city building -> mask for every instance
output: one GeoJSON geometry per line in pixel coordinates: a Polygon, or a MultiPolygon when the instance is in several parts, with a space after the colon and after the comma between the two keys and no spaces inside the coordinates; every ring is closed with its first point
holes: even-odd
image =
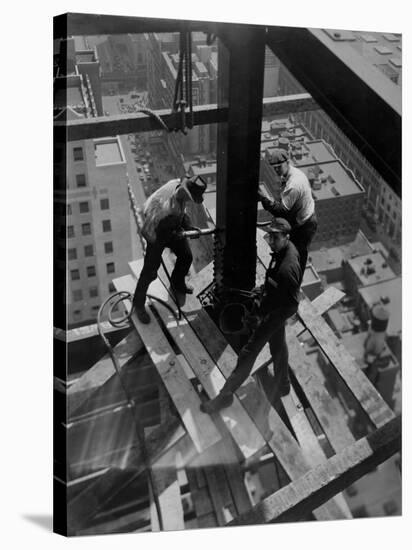
{"type": "MultiPolygon", "coordinates": [[[[296,114],[296,118],[304,124],[315,137],[323,139],[332,146],[336,154],[352,172],[365,189],[366,193],[365,218],[374,224],[379,221],[379,237],[389,248],[393,247],[397,252],[397,256],[400,257],[401,234],[401,200],[380,175],[323,110],[316,110],[296,114]]],[[[401,86],[402,74],[402,40],[399,34],[354,31],[338,31],[324,30],[326,40],[350,43],[354,50],[378,70],[384,73],[393,84],[394,93],[398,93],[396,87],[401,86]]],[[[280,94],[291,94],[300,93],[304,91],[300,84],[285,67],[281,64],[279,76],[279,82],[280,94]]]]}
{"type": "MultiPolygon", "coordinates": [[[[113,276],[128,273],[128,262],[142,253],[131,214],[127,184],[137,180],[137,173],[125,137],[114,136],[98,139],[69,142],[55,149],[55,200],[56,222],[59,226],[56,256],[63,267],[67,261],[67,311],[69,327],[94,322],[101,304],[114,290],[112,283],[113,276]]],[[[65,72],[60,68],[55,80],[55,102],[54,106],[55,120],[63,120],[98,116],[97,104],[101,104],[101,94],[96,101],[96,95],[100,90],[99,85],[94,85],[97,79],[95,58],[93,52],[84,50],[77,52],[72,38],[62,47],[70,52],[65,72]],[[80,58],[82,67],[76,64],[80,58]],[[92,70],[89,76],[88,67],[92,70]]]]}
{"type": "Polygon", "coordinates": [[[302,290],[305,294],[311,301],[313,300],[322,293],[323,289],[322,281],[312,264],[308,263],[306,266],[304,275],[301,286],[302,290]]]}
{"type": "MultiPolygon", "coordinates": [[[[149,108],[155,109],[172,109],[173,105],[175,85],[179,62],[179,33],[167,34],[157,34],[153,33],[144,35],[146,41],[149,108]]],[[[216,47],[206,45],[206,36],[202,33],[192,33],[193,46],[192,61],[192,89],[193,105],[216,103],[217,99],[217,60],[216,47]]],[[[216,149],[216,128],[211,125],[204,125],[188,130],[186,137],[179,132],[166,135],[160,132],[153,135],[155,139],[165,140],[172,153],[178,173],[182,172],[182,155],[189,157],[193,155],[215,153],[216,149]]]]}
{"type": "Polygon", "coordinates": [[[392,279],[396,277],[395,273],[388,264],[381,252],[374,252],[367,254],[358,256],[347,260],[344,265],[344,274],[345,286],[348,292],[358,300],[359,294],[359,289],[371,285],[392,279]]]}

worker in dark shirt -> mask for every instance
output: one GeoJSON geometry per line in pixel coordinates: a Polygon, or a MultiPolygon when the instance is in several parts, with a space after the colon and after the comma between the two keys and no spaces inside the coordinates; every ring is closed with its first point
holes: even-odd
{"type": "Polygon", "coordinates": [[[151,282],[156,279],[164,248],[169,247],[176,256],[176,262],[171,277],[172,291],[183,294],[191,294],[194,290],[184,281],[193,260],[187,237],[183,233],[188,230],[200,230],[192,225],[189,217],[186,212],[186,205],[190,200],[200,205],[203,201],[203,195],[207,186],[199,177],[184,177],[180,179],[174,179],[168,182],[155,191],[148,199],[145,204],[143,213],[144,221],[142,232],[147,244],[143,267],[134,294],[133,304],[139,321],[145,324],[150,323],[150,317],[145,308],[146,293],[151,282]]]}
{"type": "Polygon", "coordinates": [[[280,185],[280,194],[278,199],[271,200],[259,190],[258,195],[264,209],[271,213],[275,217],[283,217],[291,224],[292,229],[290,238],[298,250],[301,260],[302,274],[305,270],[308,254],[308,249],[317,230],[317,220],[315,212],[315,205],[309,181],[303,171],[290,164],[288,153],[283,149],[277,148],[268,153],[269,162],[276,175],[280,185]]]}
{"type": "Polygon", "coordinates": [[[257,372],[273,405],[279,396],[288,395],[290,388],[288,369],[288,351],[285,336],[285,324],[288,319],[297,312],[300,286],[302,275],[300,259],[297,249],[290,240],[291,227],[287,220],[280,218],[275,218],[269,227],[265,229],[267,233],[265,237],[272,251],[272,259],[266,273],[265,282],[261,291],[260,305],[257,312],[258,324],[244,347],[240,351],[236,367],[227,380],[219,394],[213,399],[202,404],[201,411],[210,414],[231,405],[234,393],[248,377],[259,354],[265,344],[269,343],[271,353],[274,365],[275,373],[272,383],[272,388],[267,387],[269,373],[257,372]]]}

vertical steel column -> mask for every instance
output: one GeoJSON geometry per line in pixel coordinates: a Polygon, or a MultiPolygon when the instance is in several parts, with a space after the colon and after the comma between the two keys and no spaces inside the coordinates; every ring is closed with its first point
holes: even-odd
{"type": "Polygon", "coordinates": [[[218,292],[223,286],[247,289],[254,287],[256,267],[256,242],[257,194],[260,160],[260,143],[263,91],[265,48],[265,28],[245,25],[231,25],[219,34],[218,83],[218,106],[228,108],[228,122],[219,124],[217,144],[217,200],[216,223],[218,230],[215,239],[215,280],[218,292]]]}

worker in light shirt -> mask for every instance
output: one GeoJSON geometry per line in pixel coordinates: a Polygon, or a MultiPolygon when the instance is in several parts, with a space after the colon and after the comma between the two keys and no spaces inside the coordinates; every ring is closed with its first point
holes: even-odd
{"type": "Polygon", "coordinates": [[[294,243],[299,253],[301,261],[302,275],[304,272],[308,255],[308,249],[312,241],[317,229],[317,220],[315,212],[315,205],[309,181],[306,176],[301,170],[290,164],[287,150],[276,148],[269,153],[269,162],[276,174],[280,182],[280,197],[276,200],[270,200],[259,189],[258,196],[264,209],[271,213],[275,217],[281,217],[287,220],[290,224],[292,228],[290,236],[290,240],[294,243]]]}

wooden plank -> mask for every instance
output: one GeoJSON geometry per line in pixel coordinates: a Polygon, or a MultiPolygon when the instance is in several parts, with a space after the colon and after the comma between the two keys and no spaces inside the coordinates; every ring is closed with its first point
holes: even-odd
{"type": "MultiPolygon", "coordinates": [[[[293,428],[295,434],[305,456],[312,468],[326,461],[326,456],[322,448],[318,439],[315,434],[305,413],[304,409],[297,396],[292,386],[291,391],[288,396],[282,398],[283,405],[293,428]]],[[[339,494],[332,498],[341,510],[346,518],[353,518],[343,494],[339,494]]]]}
{"type": "MultiPolygon", "coordinates": [[[[68,419],[87,401],[91,394],[105,384],[110,378],[116,374],[114,366],[109,354],[107,354],[100,360],[75,382],[67,391],[68,419]]],[[[142,343],[136,332],[133,329],[128,335],[115,346],[114,352],[118,358],[120,370],[138,353],[142,347],[142,343]]]]}
{"type": "MultiPolygon", "coordinates": [[[[278,459],[290,479],[296,479],[305,473],[310,467],[297,443],[277,413],[268,403],[265,395],[258,387],[253,378],[249,378],[245,384],[236,392],[248,414],[253,418],[262,435],[267,433],[268,424],[272,431],[265,437],[269,447],[278,459]],[[263,407],[265,411],[266,418],[259,414],[263,407]]],[[[237,357],[234,351],[228,344],[210,318],[202,308],[198,300],[192,295],[188,295],[182,311],[186,318],[195,329],[209,353],[219,367],[226,379],[236,366],[237,357]]],[[[335,503],[331,501],[314,512],[318,520],[342,519],[346,517],[335,503]]]]}
{"type": "Polygon", "coordinates": [[[323,318],[318,316],[316,310],[308,300],[305,300],[300,303],[299,314],[300,318],[334,367],[339,373],[364,410],[368,415],[375,426],[380,427],[390,420],[395,417],[395,415],[366,376],[357,365],[354,359],[346,349],[343,344],[336,336],[323,318]]]}
{"type": "Polygon", "coordinates": [[[216,527],[217,525],[216,517],[213,511],[208,514],[202,516],[198,518],[198,524],[199,528],[216,527]]]}
{"type": "Polygon", "coordinates": [[[158,499],[162,524],[162,530],[160,524],[154,500],[153,494],[150,495],[150,504],[152,525],[152,531],[160,531],[181,530],[185,528],[184,521],[184,515],[179,485],[177,477],[176,467],[164,468],[158,468],[153,464],[152,473],[152,477],[155,491],[158,499]]]}
{"type": "MultiPolygon", "coordinates": [[[[145,325],[139,322],[135,313],[133,313],[131,319],[160,375],[188,432],[192,438],[196,448],[200,452],[217,442],[221,437],[210,418],[200,412],[200,400],[192,385],[185,375],[183,369],[154,316],[150,311],[151,324],[145,325]]],[[[115,285],[118,290],[133,292],[135,287],[135,282],[130,275],[113,280],[115,285]]]]}
{"type": "Polygon", "coordinates": [[[222,451],[224,458],[224,467],[228,481],[234,504],[236,508],[237,515],[249,510],[252,504],[248,493],[246,487],[243,476],[243,472],[238,463],[236,458],[235,449],[233,448],[233,444],[230,439],[222,440],[222,451]]]}
{"type": "MultiPolygon", "coordinates": [[[[160,304],[155,306],[168,331],[178,346],[209,397],[214,398],[226,382],[224,377],[185,318],[178,321],[169,310],[160,304]]],[[[245,458],[249,458],[266,445],[265,441],[254,423],[245,411],[237,397],[235,397],[233,404],[219,413],[226,427],[238,445],[245,458]]],[[[156,280],[149,286],[148,293],[158,297],[171,306],[175,307],[174,303],[166,289],[160,281],[156,280]]],[[[130,264],[133,273],[137,275],[141,270],[143,261],[137,261],[130,264]]]]}
{"type": "Polygon", "coordinates": [[[354,443],[339,454],[332,457],[322,464],[317,466],[300,478],[266,498],[252,509],[234,520],[231,525],[249,525],[272,522],[294,521],[298,520],[363,476],[368,472],[392,456],[401,449],[401,417],[396,417],[371,434],[354,443]]]}
{"type": "Polygon", "coordinates": [[[330,443],[335,451],[339,452],[349,445],[353,443],[355,439],[334,401],[323,385],[323,380],[316,371],[316,367],[312,364],[296,338],[287,338],[287,343],[289,351],[289,364],[293,371],[330,443]]]}
{"type": "Polygon", "coordinates": [[[230,504],[233,504],[231,497],[230,491],[228,487],[226,479],[222,480],[222,479],[219,480],[217,475],[218,469],[217,467],[205,467],[205,472],[213,506],[217,519],[218,525],[222,526],[235,519],[231,511],[230,504]]]}

